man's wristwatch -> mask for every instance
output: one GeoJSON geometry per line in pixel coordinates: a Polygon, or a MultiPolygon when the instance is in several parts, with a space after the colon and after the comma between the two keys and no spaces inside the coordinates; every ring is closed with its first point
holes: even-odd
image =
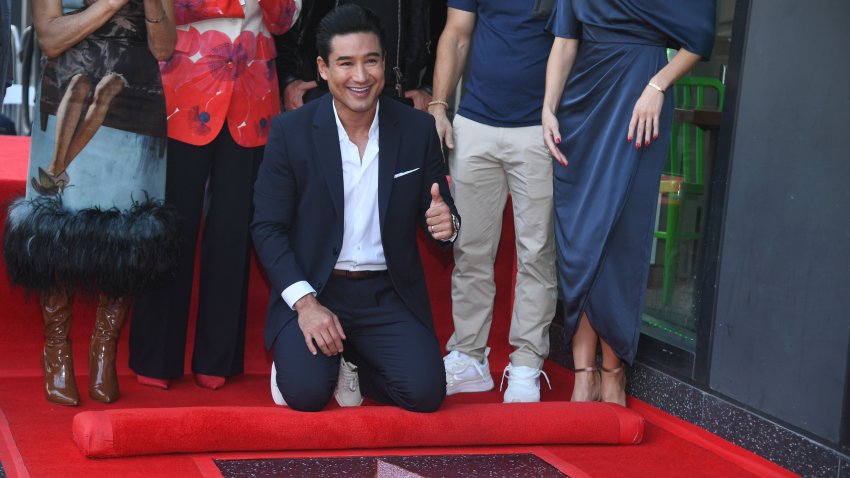
{"type": "Polygon", "coordinates": [[[458,217],[453,214],[451,216],[452,220],[453,232],[452,236],[446,241],[450,242],[454,242],[459,232],[460,226],[460,222],[458,218],[458,217]]]}

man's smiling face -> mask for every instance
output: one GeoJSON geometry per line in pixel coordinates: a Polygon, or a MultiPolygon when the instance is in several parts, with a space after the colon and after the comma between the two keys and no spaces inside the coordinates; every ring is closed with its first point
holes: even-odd
{"type": "Polygon", "coordinates": [[[349,114],[371,114],[377,105],[378,97],[383,90],[385,82],[384,67],[384,57],[379,39],[374,33],[351,33],[333,36],[327,64],[320,56],[317,61],[320,74],[327,82],[334,99],[338,113],[342,116],[349,114]]]}

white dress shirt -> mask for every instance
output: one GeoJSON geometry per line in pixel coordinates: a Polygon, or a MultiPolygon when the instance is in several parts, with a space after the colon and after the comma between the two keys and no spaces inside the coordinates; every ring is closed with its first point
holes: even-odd
{"type": "MultiPolygon", "coordinates": [[[[338,133],[342,163],[344,195],[344,215],[343,242],[335,268],[356,271],[378,271],[387,269],[381,238],[378,203],[379,130],[377,109],[368,134],[368,141],[361,159],[358,146],[351,141],[340,120],[334,102],[333,107],[338,133]]],[[[317,294],[308,281],[299,281],[287,287],[281,294],[285,302],[293,309],[296,302],[307,294],[317,294]]]]}

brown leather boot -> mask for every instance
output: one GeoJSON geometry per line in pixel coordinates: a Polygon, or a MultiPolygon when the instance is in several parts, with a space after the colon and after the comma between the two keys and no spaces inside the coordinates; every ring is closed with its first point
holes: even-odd
{"type": "Polygon", "coordinates": [[[69,338],[69,332],[72,320],[72,308],[71,299],[65,291],[60,291],[53,294],[42,294],[40,299],[45,327],[44,331],[45,341],[43,356],[43,368],[47,401],[60,405],[75,406],[79,404],[79,395],[75,380],[71,342],[69,338]]]}
{"type": "Polygon", "coordinates": [[[117,378],[116,361],[117,342],[120,331],[125,321],[129,305],[129,298],[125,297],[114,298],[100,293],[93,334],[91,340],[89,361],[90,383],[90,397],[97,401],[108,403],[117,400],[120,396],[117,378]]]}

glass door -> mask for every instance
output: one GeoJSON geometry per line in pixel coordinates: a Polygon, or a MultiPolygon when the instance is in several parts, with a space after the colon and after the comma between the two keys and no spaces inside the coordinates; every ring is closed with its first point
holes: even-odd
{"type": "MultiPolygon", "coordinates": [[[[717,155],[722,113],[726,105],[726,81],[736,0],[717,0],[717,35],[711,59],[699,64],[674,86],[675,113],[670,142],[670,152],[660,180],[650,271],[645,301],[639,358],[689,378],[694,378],[694,368],[703,330],[709,330],[704,323],[710,320],[710,308],[703,300],[714,301],[710,290],[706,298],[703,293],[705,277],[713,271],[709,246],[712,231],[708,228],[720,226],[708,220],[715,205],[711,199],[718,166],[726,168],[717,161],[729,161],[717,155]]],[[[671,59],[677,52],[669,49],[668,55],[671,59]]]]}

